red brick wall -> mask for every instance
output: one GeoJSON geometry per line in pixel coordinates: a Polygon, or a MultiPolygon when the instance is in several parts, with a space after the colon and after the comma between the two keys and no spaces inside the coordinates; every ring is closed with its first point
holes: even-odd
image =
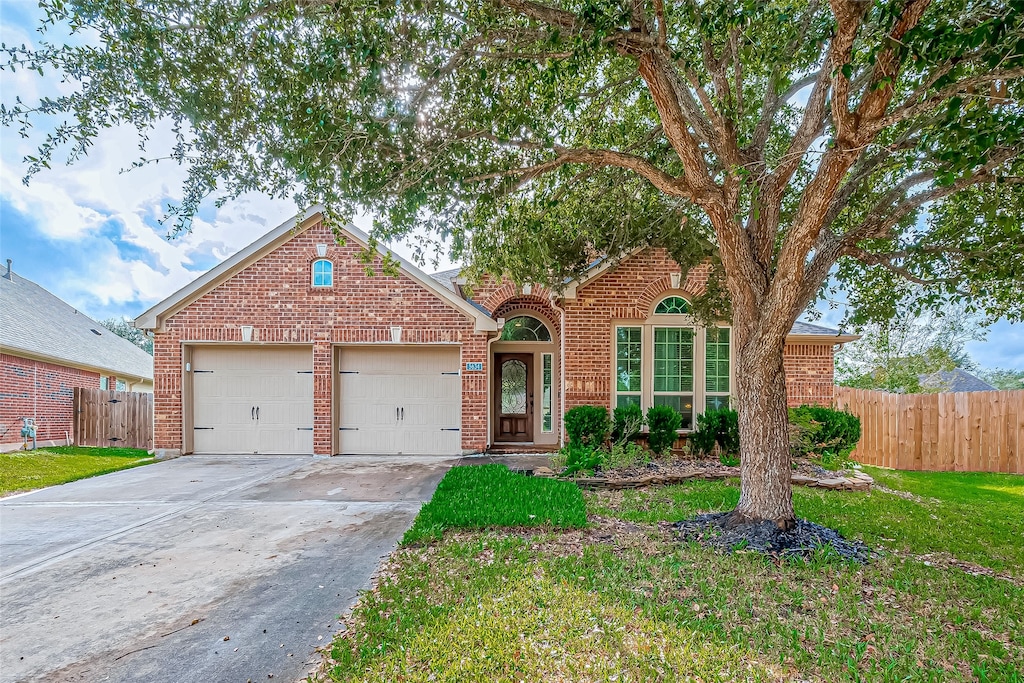
{"type": "MultiPolygon", "coordinates": [[[[323,455],[332,452],[331,416],[332,344],[359,342],[391,343],[391,325],[402,326],[402,343],[461,343],[463,362],[486,362],[486,333],[475,333],[473,319],[440,300],[437,295],[403,273],[396,277],[381,275],[377,259],[378,275],[367,277],[364,265],[356,261],[359,246],[350,240],[346,246],[335,245],[330,229],[317,222],[166,320],[164,330],[156,332],[154,344],[155,402],[155,443],[157,448],[182,449],[182,343],[190,341],[241,341],[240,325],[254,326],[253,341],[312,344],[314,351],[314,452],[323,455]],[[328,289],[311,287],[311,264],[316,258],[315,244],[330,244],[326,257],[334,263],[334,286],[328,289]]],[[[486,444],[486,372],[463,373],[462,444],[465,450],[483,449],[486,444]]]]}
{"type": "Polygon", "coordinates": [[[833,401],[834,383],[834,353],[832,344],[787,344],[784,350],[784,369],[787,380],[788,402],[790,406],[809,404],[831,406],[833,401]]]}
{"type": "Polygon", "coordinates": [[[99,373],[4,354],[0,354],[0,443],[14,443],[21,440],[22,417],[32,417],[36,419],[38,441],[63,441],[67,435],[73,435],[73,387],[99,388],[99,373]]]}
{"type": "MultiPolygon", "coordinates": [[[[612,355],[611,336],[612,321],[627,320],[644,321],[652,312],[654,306],[671,287],[671,274],[680,272],[680,268],[663,249],[652,249],[643,251],[579,289],[575,298],[564,301],[567,317],[566,342],[566,409],[583,404],[610,405],[612,392],[611,375],[612,355]]],[[[832,345],[800,345],[786,347],[784,358],[790,405],[809,402],[830,403],[832,396],[832,345]]],[[[685,294],[698,294],[703,291],[708,273],[707,269],[700,267],[690,271],[678,288],[685,294]]]]}

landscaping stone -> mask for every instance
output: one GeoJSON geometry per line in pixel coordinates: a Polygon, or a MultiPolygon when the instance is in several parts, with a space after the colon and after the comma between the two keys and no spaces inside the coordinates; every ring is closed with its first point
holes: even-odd
{"type": "Polygon", "coordinates": [[[774,522],[766,521],[734,525],[729,524],[729,513],[711,513],[678,522],[673,525],[681,541],[693,541],[724,552],[758,552],[781,557],[808,557],[826,546],[845,559],[864,563],[871,557],[871,549],[861,542],[845,540],[837,531],[799,518],[795,527],[788,531],[781,530],[774,522]]]}

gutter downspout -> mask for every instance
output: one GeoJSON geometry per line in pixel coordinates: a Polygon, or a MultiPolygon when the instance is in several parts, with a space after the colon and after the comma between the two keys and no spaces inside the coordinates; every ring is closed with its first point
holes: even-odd
{"type": "Polygon", "coordinates": [[[559,405],[559,431],[558,441],[560,448],[564,446],[564,422],[566,386],[565,379],[565,345],[566,313],[564,309],[556,303],[554,295],[549,298],[551,306],[560,313],[559,351],[560,355],[559,362],[560,370],[559,374],[560,380],[559,405]]]}

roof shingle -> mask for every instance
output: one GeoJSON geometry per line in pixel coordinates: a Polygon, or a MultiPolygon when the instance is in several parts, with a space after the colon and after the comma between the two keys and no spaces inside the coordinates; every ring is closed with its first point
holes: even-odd
{"type": "Polygon", "coordinates": [[[14,272],[12,279],[0,275],[0,347],[16,356],[19,351],[75,365],[109,371],[114,375],[144,379],[153,379],[153,361],[151,356],[130,342],[118,336],[38,285],[14,272]]]}

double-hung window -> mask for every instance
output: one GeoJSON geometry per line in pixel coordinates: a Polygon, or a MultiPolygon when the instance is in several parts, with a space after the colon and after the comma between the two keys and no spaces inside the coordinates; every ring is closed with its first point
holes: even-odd
{"type": "Polygon", "coordinates": [[[669,405],[681,414],[682,420],[681,429],[691,429],[693,425],[694,383],[694,347],[695,329],[686,327],[654,327],[653,405],[669,405]]]}

